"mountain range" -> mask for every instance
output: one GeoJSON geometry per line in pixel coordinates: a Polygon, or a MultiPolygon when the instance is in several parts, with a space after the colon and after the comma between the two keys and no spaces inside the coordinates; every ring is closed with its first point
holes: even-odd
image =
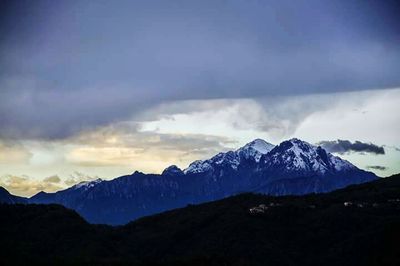
{"type": "Polygon", "coordinates": [[[276,197],[251,193],[246,193],[211,202],[188,206],[141,218],[122,226],[94,225],[87,222],[76,212],[60,205],[50,204],[0,204],[0,265],[198,265],[327,265],[331,266],[346,265],[400,265],[400,247],[398,243],[400,236],[400,174],[370,182],[351,186],[328,193],[276,197]]]}
{"type": "Polygon", "coordinates": [[[301,195],[311,193],[322,193],[345,187],[352,184],[367,182],[378,178],[375,174],[360,169],[349,162],[327,152],[323,148],[312,145],[304,141],[295,138],[283,142],[276,146],[261,139],[257,139],[234,151],[222,152],[209,159],[195,161],[183,170],[174,165],[167,168],[160,174],[145,174],[137,171],[130,175],[122,176],[109,181],[100,179],[93,181],[80,183],[64,190],[53,193],[41,192],[26,200],[30,203],[57,203],[75,210],[89,222],[119,225],[141,217],[188,205],[217,200],[244,192],[254,192],[276,196],[285,195],[301,195]]]}

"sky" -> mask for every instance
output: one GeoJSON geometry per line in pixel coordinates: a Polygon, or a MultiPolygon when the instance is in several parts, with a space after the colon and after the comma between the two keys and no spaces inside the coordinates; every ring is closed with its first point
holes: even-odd
{"type": "Polygon", "coordinates": [[[57,191],[82,181],[99,178],[110,179],[139,170],[144,172],[159,173],[172,163],[184,168],[193,160],[207,158],[221,151],[236,149],[258,137],[277,145],[285,139],[296,137],[321,146],[361,168],[383,177],[400,172],[400,17],[400,5],[395,1],[350,0],[322,1],[122,1],[16,1],[0,1],[0,185],[17,195],[30,196],[42,190],[57,191]]]}

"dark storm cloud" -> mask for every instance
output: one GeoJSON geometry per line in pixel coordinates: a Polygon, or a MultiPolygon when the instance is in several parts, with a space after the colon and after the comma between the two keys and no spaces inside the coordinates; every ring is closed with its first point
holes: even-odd
{"type": "Polygon", "coordinates": [[[378,154],[385,154],[385,151],[383,147],[370,143],[366,143],[359,141],[351,142],[347,140],[338,140],[334,141],[323,141],[319,143],[318,144],[329,152],[332,152],[341,154],[349,152],[369,153],[378,154]]]}
{"type": "Polygon", "coordinates": [[[393,1],[306,1],[72,1],[3,1],[1,5],[0,32],[0,137],[26,137],[63,138],[83,129],[125,119],[143,109],[165,101],[187,99],[231,98],[302,94],[391,87],[400,85],[400,52],[399,37],[398,4],[393,1]]]}
{"type": "Polygon", "coordinates": [[[388,168],[384,166],[374,165],[372,166],[367,166],[367,169],[377,170],[384,171],[388,169],[388,168]]]}

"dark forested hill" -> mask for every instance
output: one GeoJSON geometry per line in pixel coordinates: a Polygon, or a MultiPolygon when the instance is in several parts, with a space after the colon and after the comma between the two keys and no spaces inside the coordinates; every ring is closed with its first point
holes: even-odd
{"type": "Polygon", "coordinates": [[[58,205],[0,205],[0,265],[39,263],[46,264],[119,265],[136,263],[134,265],[269,265],[400,265],[400,247],[398,243],[400,236],[400,175],[391,177],[351,187],[326,194],[299,196],[271,197],[254,194],[244,194],[209,203],[190,206],[139,219],[124,226],[116,227],[88,224],[75,212],[58,205]]]}

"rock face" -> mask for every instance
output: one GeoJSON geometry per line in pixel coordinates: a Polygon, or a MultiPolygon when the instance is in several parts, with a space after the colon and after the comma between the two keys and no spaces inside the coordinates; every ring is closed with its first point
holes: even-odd
{"type": "Polygon", "coordinates": [[[95,223],[123,224],[140,217],[191,204],[215,200],[243,192],[256,192],[274,195],[298,195],[312,193],[327,192],[353,184],[366,182],[379,178],[372,173],[359,169],[347,161],[328,153],[323,149],[297,139],[292,139],[275,146],[260,139],[256,139],[237,150],[218,154],[208,160],[199,160],[192,163],[184,171],[175,166],[171,166],[165,169],[161,175],[137,172],[108,181],[99,180],[81,183],[65,190],[54,193],[47,193],[41,192],[28,200],[33,203],[58,203],[75,210],[90,222],[95,223]]]}

